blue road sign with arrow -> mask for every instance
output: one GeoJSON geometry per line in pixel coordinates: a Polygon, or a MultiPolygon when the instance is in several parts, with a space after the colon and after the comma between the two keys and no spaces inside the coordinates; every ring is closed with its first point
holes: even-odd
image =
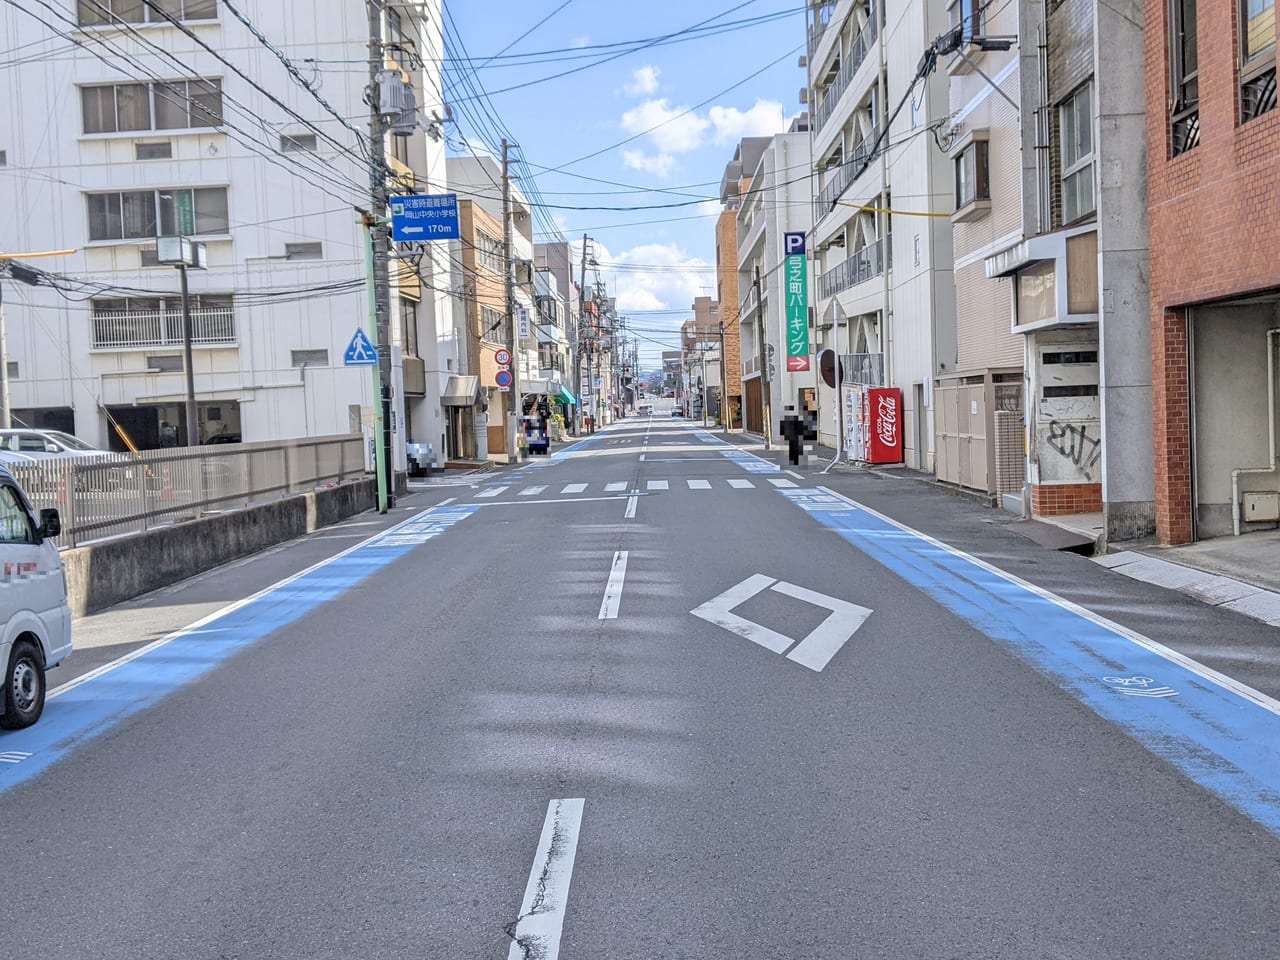
{"type": "Polygon", "coordinates": [[[378,361],[377,353],[368,336],[362,328],[358,328],[346,349],[344,356],[344,366],[368,366],[377,365],[378,361]]]}

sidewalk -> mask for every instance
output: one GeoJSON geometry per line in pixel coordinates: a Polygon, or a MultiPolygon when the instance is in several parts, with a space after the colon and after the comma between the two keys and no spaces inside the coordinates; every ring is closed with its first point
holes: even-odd
{"type": "MultiPolygon", "coordinates": [[[[1212,539],[1176,547],[1143,544],[1092,557],[1095,562],[1117,573],[1187,594],[1205,603],[1234,611],[1273,626],[1280,626],[1280,531],[1212,539]]],[[[1010,528],[1050,549],[1092,554],[1090,545],[1099,542],[1104,531],[1103,514],[1092,513],[1012,521],[1010,528]]],[[[990,496],[939,482],[934,476],[902,466],[878,467],[841,463],[831,468],[842,472],[863,470],[883,476],[917,481],[936,491],[997,509],[990,496]]],[[[809,467],[822,469],[835,457],[835,449],[808,444],[809,467]]],[[[760,441],[748,433],[743,439],[760,441]]]]}

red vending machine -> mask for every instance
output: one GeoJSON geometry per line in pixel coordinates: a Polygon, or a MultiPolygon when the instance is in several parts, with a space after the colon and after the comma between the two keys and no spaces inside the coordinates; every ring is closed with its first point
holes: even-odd
{"type": "Polygon", "coordinates": [[[902,393],[900,388],[867,388],[865,401],[866,445],[866,461],[875,464],[895,464],[903,462],[902,403],[902,393]]]}

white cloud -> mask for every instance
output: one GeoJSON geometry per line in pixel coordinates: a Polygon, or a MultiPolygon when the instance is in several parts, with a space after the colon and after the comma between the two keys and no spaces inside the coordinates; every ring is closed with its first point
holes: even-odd
{"type": "Polygon", "coordinates": [[[640,150],[625,150],[623,156],[625,165],[629,168],[646,172],[656,177],[665,179],[671,172],[675,164],[675,157],[668,153],[647,154],[640,150]]]}
{"type": "Polygon", "coordinates": [[[666,98],[647,100],[638,106],[627,111],[621,116],[621,124],[624,130],[633,135],[647,133],[660,152],[675,154],[689,152],[702,146],[704,135],[711,125],[710,121],[685,107],[672,107],[666,98]]]}
{"type": "Polygon", "coordinates": [[[587,46],[590,42],[590,38],[586,35],[582,35],[574,38],[570,42],[570,46],[574,48],[582,48],[587,46]]]}
{"type": "Polygon", "coordinates": [[[748,111],[741,111],[734,107],[712,106],[708,112],[708,120],[715,130],[714,138],[715,144],[722,145],[734,142],[744,137],[769,136],[786,131],[788,123],[782,104],[776,101],[758,100],[748,111]]]}
{"type": "Polygon", "coordinates": [[[696,215],[700,217],[714,218],[719,216],[724,208],[720,200],[714,199],[708,199],[699,202],[695,207],[696,215]]]}
{"type": "Polygon", "coordinates": [[[631,80],[623,88],[626,93],[633,96],[650,96],[658,90],[658,78],[661,72],[659,68],[651,65],[646,65],[634,71],[631,80]]]}

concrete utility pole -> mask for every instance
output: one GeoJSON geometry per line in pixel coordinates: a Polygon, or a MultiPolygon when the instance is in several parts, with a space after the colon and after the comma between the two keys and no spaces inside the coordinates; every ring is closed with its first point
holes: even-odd
{"type": "Polygon", "coordinates": [[[507,442],[509,463],[518,460],[519,400],[520,372],[523,358],[519,355],[519,342],[515,317],[513,245],[509,160],[509,144],[505,137],[502,141],[502,188],[505,306],[510,335],[510,349],[512,360],[513,381],[509,391],[507,442]]]}
{"type": "Polygon", "coordinates": [[[385,514],[394,501],[393,486],[391,479],[391,407],[390,300],[389,264],[390,250],[385,153],[386,124],[383,118],[379,75],[384,69],[382,30],[382,6],[373,0],[368,0],[369,53],[371,214],[364,219],[369,233],[372,259],[371,268],[373,283],[373,342],[378,358],[375,383],[375,433],[379,512],[385,514]]]}
{"type": "Polygon", "coordinates": [[[719,321],[720,360],[721,380],[720,413],[722,424],[722,432],[727,438],[730,428],[729,406],[727,392],[727,367],[725,349],[725,329],[723,321],[719,321]]]}
{"type": "Polygon", "coordinates": [[[183,361],[186,391],[185,412],[187,429],[186,446],[191,447],[200,445],[198,411],[194,386],[193,353],[193,333],[187,270],[187,263],[179,263],[183,345],[183,361]]]}
{"type": "Polygon", "coordinates": [[[575,434],[580,433],[583,426],[584,409],[583,404],[582,371],[583,367],[581,355],[585,340],[583,328],[587,320],[587,313],[585,309],[586,273],[588,258],[588,234],[583,234],[579,303],[579,316],[577,334],[577,342],[575,346],[575,369],[574,392],[577,399],[575,406],[575,434]]]}
{"type": "Polygon", "coordinates": [[[755,266],[753,283],[756,296],[757,326],[759,345],[759,355],[761,386],[764,443],[766,450],[770,450],[772,434],[771,423],[771,392],[767,364],[764,313],[759,266],[755,266]]]}

